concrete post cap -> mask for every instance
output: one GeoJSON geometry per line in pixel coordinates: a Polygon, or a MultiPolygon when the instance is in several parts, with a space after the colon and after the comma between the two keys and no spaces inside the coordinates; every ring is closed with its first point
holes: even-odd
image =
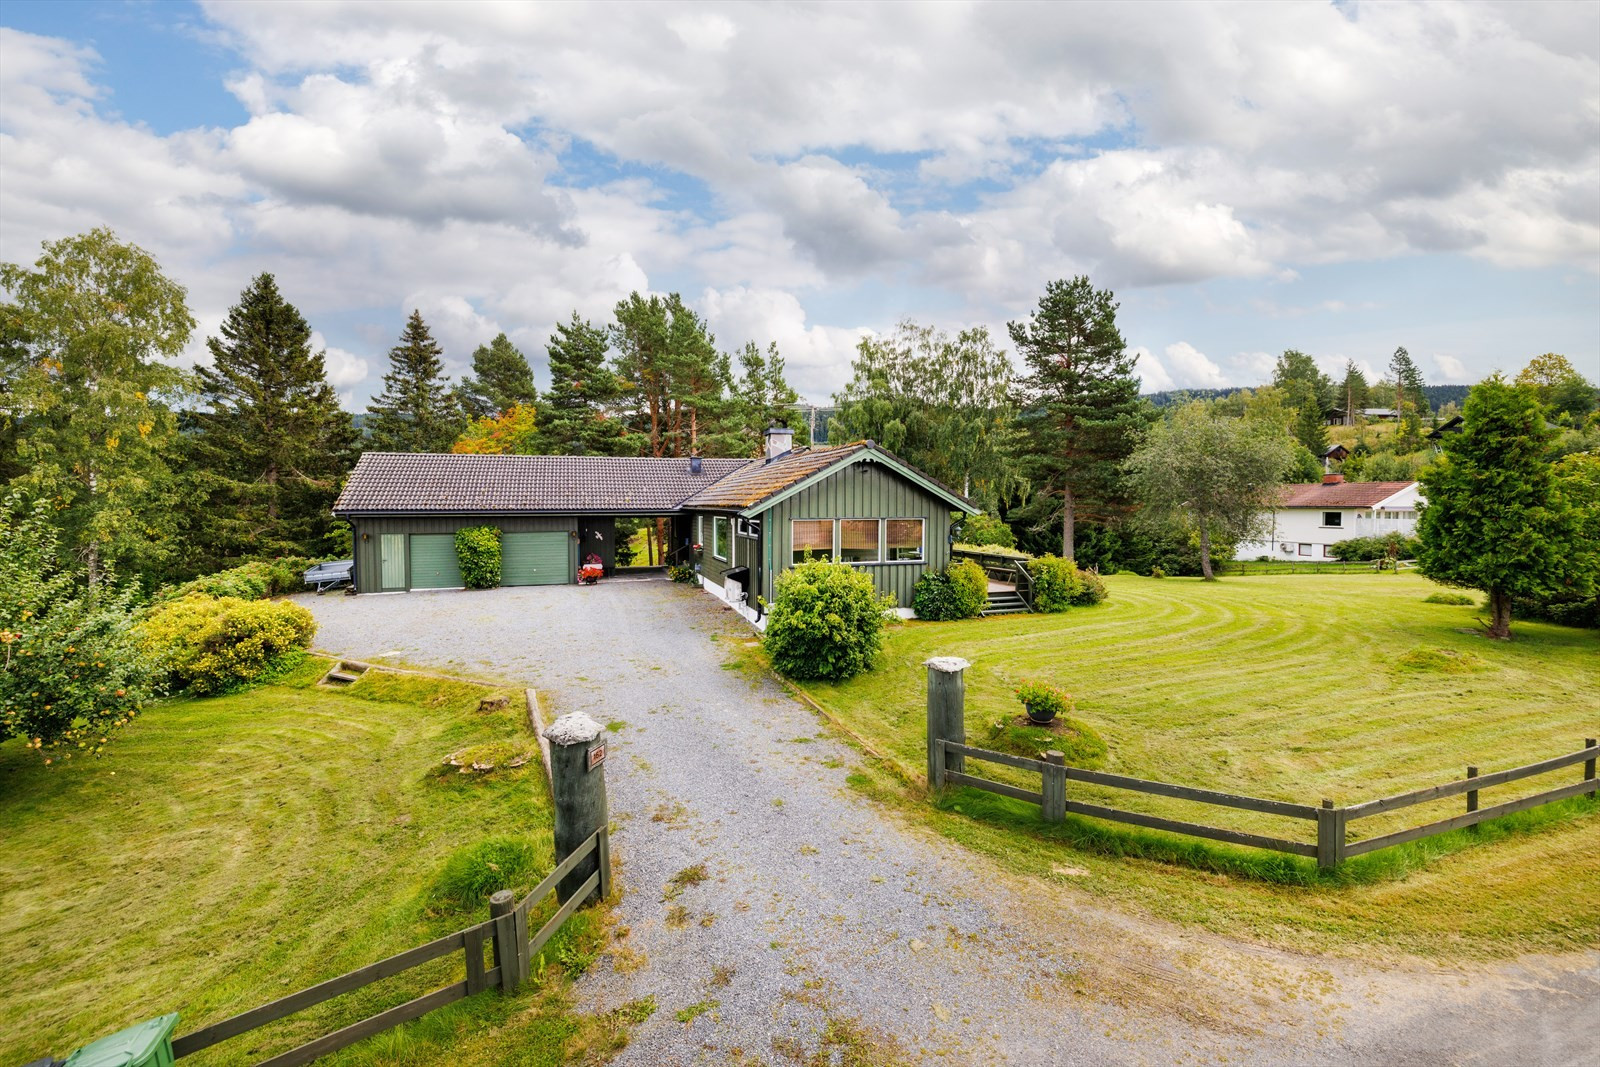
{"type": "Polygon", "coordinates": [[[603,730],[599,724],[582,712],[575,712],[557,718],[545,732],[546,738],[553,744],[568,746],[587,743],[597,738],[603,730]]]}
{"type": "Polygon", "coordinates": [[[972,664],[968,661],[959,657],[950,656],[932,657],[924,663],[931,670],[947,673],[958,673],[965,670],[972,664]]]}

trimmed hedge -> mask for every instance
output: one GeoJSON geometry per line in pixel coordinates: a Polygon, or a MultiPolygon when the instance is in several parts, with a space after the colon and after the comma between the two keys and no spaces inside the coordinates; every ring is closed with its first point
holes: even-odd
{"type": "Polygon", "coordinates": [[[1341,561],[1354,562],[1384,559],[1416,559],[1420,546],[1418,539],[1397,533],[1391,533],[1387,535],[1351,538],[1328,546],[1329,553],[1341,561]]]}
{"type": "Polygon", "coordinates": [[[778,576],[764,643],[777,671],[797,679],[845,680],[871,668],[882,647],[886,614],[895,607],[892,598],[879,596],[870,575],[845,563],[818,560],[798,564],[778,576]]]}
{"type": "Polygon", "coordinates": [[[493,526],[477,526],[459,529],[455,535],[455,548],[464,585],[469,589],[484,589],[500,586],[502,570],[501,530],[493,526]]]}
{"type": "Polygon", "coordinates": [[[978,617],[987,603],[988,583],[984,570],[970,559],[954,560],[943,572],[926,572],[917,582],[914,597],[913,607],[918,619],[930,621],[949,621],[978,617]]]}
{"type": "Polygon", "coordinates": [[[162,666],[169,688],[204,695],[222,692],[273,678],[299,663],[316,632],[316,623],[308,610],[288,601],[248,601],[232,597],[214,598],[196,594],[154,606],[136,625],[145,650],[162,666]]]}

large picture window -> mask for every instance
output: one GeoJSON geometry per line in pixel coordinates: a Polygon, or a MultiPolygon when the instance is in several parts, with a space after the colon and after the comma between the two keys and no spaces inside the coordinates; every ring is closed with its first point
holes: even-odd
{"type": "Polygon", "coordinates": [[[924,519],[890,519],[885,521],[886,531],[886,559],[891,562],[923,561],[924,557],[924,519]]]}
{"type": "Polygon", "coordinates": [[[712,553],[714,558],[726,562],[729,558],[729,546],[731,539],[731,523],[727,517],[713,516],[713,538],[712,553]]]}
{"type": "Polygon", "coordinates": [[[876,519],[843,519],[838,521],[840,526],[840,559],[848,563],[879,562],[879,533],[880,521],[876,519]]]}
{"type": "Polygon", "coordinates": [[[797,564],[810,559],[831,559],[833,555],[833,540],[834,524],[833,520],[793,520],[792,525],[792,561],[797,564]]]}

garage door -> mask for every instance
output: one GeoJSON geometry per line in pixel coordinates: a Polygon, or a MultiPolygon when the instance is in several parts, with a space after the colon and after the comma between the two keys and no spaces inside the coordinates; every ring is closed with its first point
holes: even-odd
{"type": "Polygon", "coordinates": [[[571,581],[569,562],[569,535],[564,532],[544,532],[540,533],[507,533],[502,538],[502,584],[507,586],[565,584],[571,581]]]}
{"type": "Polygon", "coordinates": [[[411,569],[411,589],[462,588],[464,584],[460,573],[453,534],[412,534],[410,541],[411,569]]]}

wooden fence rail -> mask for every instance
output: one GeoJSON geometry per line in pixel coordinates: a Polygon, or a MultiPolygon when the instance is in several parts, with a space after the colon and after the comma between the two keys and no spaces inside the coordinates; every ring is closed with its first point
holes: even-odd
{"type": "Polygon", "coordinates": [[[611,876],[607,828],[602,826],[553,870],[519,903],[505,890],[490,898],[490,919],[181,1036],[173,1041],[173,1056],[179,1059],[329,1000],[457,952],[465,953],[465,978],[262,1061],[259,1067],[295,1067],[476,993],[497,987],[510,992],[530,978],[531,962],[571,914],[594,894],[609,898],[611,876]],[[598,859],[598,867],[531,938],[528,925],[532,911],[556,890],[558,883],[592,855],[598,859]],[[493,966],[485,966],[485,943],[493,948],[493,966]]]}
{"type": "Polygon", "coordinates": [[[970,787],[1039,805],[1045,821],[1058,822],[1071,813],[1185,835],[1315,858],[1319,867],[1332,868],[1346,859],[1587,793],[1593,799],[1600,791],[1595,771],[1600,745],[1588,738],[1583,749],[1532,764],[1480,776],[1473,766],[1464,779],[1342,808],[1325,799],[1320,806],[1284,802],[1152,781],[1067,766],[1060,752],[1049,752],[1043,760],[993,752],[934,735],[930,785],[936,792],[953,785],[970,787]],[[1315,843],[1215,827],[1071,800],[1066,795],[1067,782],[1078,782],[1315,822],[1315,843]],[[1468,798],[1465,814],[1357,841],[1348,841],[1349,822],[1462,793],[1468,798]],[[1570,767],[1582,762],[1584,778],[1537,794],[1485,808],[1478,807],[1479,790],[1570,767]],[[1041,774],[1041,789],[1035,791],[965,773],[967,758],[1041,774]]]}

